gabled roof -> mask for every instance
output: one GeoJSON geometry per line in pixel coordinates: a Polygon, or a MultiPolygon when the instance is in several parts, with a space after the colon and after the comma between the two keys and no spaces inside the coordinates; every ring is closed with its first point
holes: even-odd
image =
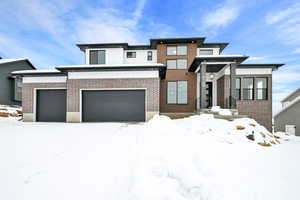
{"type": "Polygon", "coordinates": [[[11,63],[24,61],[28,63],[28,64],[32,69],[36,69],[33,65],[28,59],[21,58],[19,59],[0,59],[0,66],[2,64],[11,63]]]}
{"type": "Polygon", "coordinates": [[[281,102],[287,101],[286,100],[300,90],[300,87],[297,88],[297,89],[293,91],[289,94],[283,99],[282,98],[281,102]]]}
{"type": "Polygon", "coordinates": [[[278,115],[286,110],[294,105],[300,101],[300,96],[297,97],[286,106],[287,107],[282,108],[279,112],[274,115],[274,117],[278,116],[278,115]]]}

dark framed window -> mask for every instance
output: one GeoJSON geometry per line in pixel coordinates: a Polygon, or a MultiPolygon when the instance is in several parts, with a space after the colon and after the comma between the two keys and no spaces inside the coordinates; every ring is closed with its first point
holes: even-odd
{"type": "Polygon", "coordinates": [[[254,88],[254,78],[243,78],[242,81],[242,94],[243,100],[253,100],[254,88]]]}
{"type": "Polygon", "coordinates": [[[236,90],[235,97],[237,100],[241,100],[241,78],[236,78],[236,90]]]}
{"type": "Polygon", "coordinates": [[[187,91],[188,93],[187,81],[168,81],[167,84],[167,104],[187,104],[187,91]]]}
{"type": "Polygon", "coordinates": [[[14,80],[14,100],[17,101],[22,101],[22,79],[20,77],[16,77],[14,80]]]}
{"type": "Polygon", "coordinates": [[[268,92],[268,85],[267,80],[269,79],[265,78],[255,78],[256,94],[256,99],[259,100],[267,100],[268,96],[267,94],[268,92]]]}
{"type": "Polygon", "coordinates": [[[105,59],[105,50],[90,50],[90,59],[89,57],[90,64],[105,64],[106,60],[105,59]]]}
{"type": "Polygon", "coordinates": [[[126,54],[127,58],[136,58],[136,52],[127,52],[126,54]]]}
{"type": "Polygon", "coordinates": [[[187,59],[167,59],[167,69],[187,69],[187,59]]]}
{"type": "Polygon", "coordinates": [[[147,59],[148,61],[152,61],[153,57],[153,52],[152,51],[148,51],[147,54],[147,59]]]}
{"type": "Polygon", "coordinates": [[[177,55],[187,55],[187,45],[171,45],[173,46],[169,45],[171,46],[167,46],[167,54],[168,56],[177,55]]]}
{"type": "Polygon", "coordinates": [[[213,55],[213,49],[200,49],[199,54],[202,55],[213,55]]]}

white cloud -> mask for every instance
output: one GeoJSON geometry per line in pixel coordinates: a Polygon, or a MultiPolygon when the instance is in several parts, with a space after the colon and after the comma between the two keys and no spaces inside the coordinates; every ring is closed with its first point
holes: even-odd
{"type": "Polygon", "coordinates": [[[279,39],[281,41],[288,44],[300,44],[300,2],[295,4],[290,5],[286,8],[282,8],[279,10],[273,10],[268,13],[265,18],[265,21],[267,25],[273,26],[275,33],[279,39]]]}
{"type": "MultiPolygon", "coordinates": [[[[128,7],[132,7],[133,12],[129,13],[125,13],[121,10],[117,8],[99,6],[87,4],[85,1],[57,0],[50,1],[36,0],[17,0],[13,1],[0,1],[1,16],[11,25],[10,30],[0,26],[0,51],[9,57],[17,57],[24,56],[32,60],[37,63],[37,67],[41,67],[51,68],[53,63],[57,64],[82,64],[77,62],[82,59],[81,53],[74,45],[79,42],[117,42],[140,43],[145,41],[150,34],[156,34],[163,35],[171,32],[173,28],[152,22],[151,20],[147,19],[148,27],[151,31],[141,29],[140,22],[143,16],[143,11],[146,4],[146,0],[138,0],[134,2],[127,3],[128,7]],[[31,41],[28,36],[19,35],[22,31],[31,35],[31,41]],[[161,30],[158,34],[154,30],[161,30]],[[5,45],[5,53],[2,49],[5,45]],[[36,39],[39,37],[45,37],[41,39],[36,39]],[[51,57],[52,62],[48,62],[51,57]]],[[[107,5],[111,6],[108,2],[107,5]]]]}
{"type": "Polygon", "coordinates": [[[214,10],[210,10],[209,12],[203,13],[203,15],[201,19],[200,20],[200,28],[197,28],[201,31],[204,31],[215,35],[220,29],[225,27],[232,23],[235,19],[236,20],[239,15],[241,8],[241,6],[237,3],[231,1],[227,1],[224,3],[219,5],[214,8],[214,10]]]}

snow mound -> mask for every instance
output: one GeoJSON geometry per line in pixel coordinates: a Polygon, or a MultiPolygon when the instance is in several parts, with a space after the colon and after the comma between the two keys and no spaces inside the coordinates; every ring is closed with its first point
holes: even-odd
{"type": "Polygon", "coordinates": [[[22,108],[18,106],[13,107],[13,106],[4,105],[0,105],[0,117],[21,117],[22,115],[22,108]]]}
{"type": "Polygon", "coordinates": [[[220,115],[228,116],[232,115],[232,112],[228,109],[223,109],[219,107],[221,106],[213,106],[211,109],[212,112],[220,115]]]}

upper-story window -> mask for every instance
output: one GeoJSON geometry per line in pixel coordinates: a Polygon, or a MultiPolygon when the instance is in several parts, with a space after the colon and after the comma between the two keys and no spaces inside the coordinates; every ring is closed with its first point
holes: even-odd
{"type": "Polygon", "coordinates": [[[243,100],[253,100],[253,96],[254,90],[253,91],[254,85],[254,79],[252,78],[244,78],[242,79],[243,95],[243,100]]]}
{"type": "Polygon", "coordinates": [[[147,54],[147,59],[148,61],[152,61],[153,57],[153,52],[152,51],[148,51],[147,54]]]}
{"type": "Polygon", "coordinates": [[[200,49],[199,54],[202,55],[213,55],[213,49],[200,49]]]}
{"type": "Polygon", "coordinates": [[[167,69],[186,69],[187,67],[187,59],[168,59],[167,62],[167,69]]]}
{"type": "Polygon", "coordinates": [[[256,92],[256,99],[259,100],[267,100],[267,91],[268,93],[267,84],[267,78],[255,78],[256,92]]]}
{"type": "Polygon", "coordinates": [[[128,58],[136,58],[136,52],[128,52],[126,53],[127,57],[128,58]]]}
{"type": "Polygon", "coordinates": [[[177,55],[187,55],[187,46],[185,45],[179,45],[175,46],[174,45],[170,46],[167,46],[167,54],[168,56],[177,55]]]}
{"type": "Polygon", "coordinates": [[[105,50],[90,50],[90,64],[105,64],[106,60],[105,62],[105,50]]]}

